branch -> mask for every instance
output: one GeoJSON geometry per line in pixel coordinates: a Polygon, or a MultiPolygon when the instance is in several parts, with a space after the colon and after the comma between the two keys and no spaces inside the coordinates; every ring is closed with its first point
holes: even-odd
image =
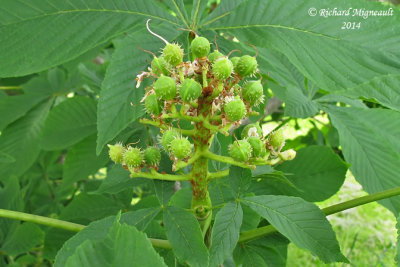
{"type": "Polygon", "coordinates": [[[131,177],[134,178],[142,178],[153,179],[171,181],[183,181],[190,180],[190,177],[187,175],[181,175],[163,174],[159,173],[156,171],[152,169],[150,172],[135,172],[131,171],[131,177]]]}
{"type": "MultiPolygon", "coordinates": [[[[395,196],[400,195],[400,187],[399,187],[369,195],[347,201],[327,207],[321,210],[326,216],[333,214],[349,209],[366,204],[383,199],[389,198],[395,196]]],[[[271,225],[262,227],[243,232],[240,235],[239,242],[244,242],[255,239],[275,233],[277,229],[271,225]]]]}
{"type": "Polygon", "coordinates": [[[176,163],[173,167],[173,171],[177,171],[184,168],[185,167],[189,165],[194,163],[201,155],[201,153],[197,151],[196,151],[194,155],[186,162],[184,161],[180,161],[176,162],[176,163]]]}
{"type": "MultiPolygon", "coordinates": [[[[36,215],[15,211],[0,209],[0,217],[18,220],[44,225],[65,230],[74,232],[78,232],[84,229],[87,226],[83,225],[74,223],[46,217],[42,216],[36,215]]],[[[149,238],[149,239],[153,246],[166,249],[171,249],[172,247],[169,241],[165,240],[149,238]]]]}
{"type": "Polygon", "coordinates": [[[207,177],[208,180],[212,180],[213,179],[225,177],[229,175],[229,169],[227,169],[225,170],[212,173],[209,173],[207,177]]]}
{"type": "Polygon", "coordinates": [[[205,151],[202,153],[202,157],[203,156],[212,160],[213,160],[226,163],[244,168],[252,169],[256,169],[254,165],[249,165],[245,163],[237,161],[230,157],[223,156],[215,154],[209,151],[205,151]]]}
{"type": "Polygon", "coordinates": [[[161,123],[157,121],[153,121],[148,119],[140,119],[139,122],[143,124],[151,125],[165,130],[172,129],[176,130],[177,131],[182,133],[183,135],[190,136],[194,135],[194,130],[188,130],[180,129],[166,125],[167,124],[161,124],[161,123]]]}

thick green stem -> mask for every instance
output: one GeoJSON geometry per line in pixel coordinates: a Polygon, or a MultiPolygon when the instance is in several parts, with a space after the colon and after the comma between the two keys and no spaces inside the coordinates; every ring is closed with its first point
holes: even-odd
{"type": "Polygon", "coordinates": [[[131,171],[131,177],[134,178],[142,178],[153,179],[171,181],[184,181],[191,180],[191,177],[187,175],[181,175],[163,174],[159,173],[154,170],[151,170],[151,172],[135,172],[131,171]]]}
{"type": "MultiPolygon", "coordinates": [[[[344,202],[330,206],[326,208],[322,209],[325,215],[329,215],[337,213],[345,210],[376,201],[383,199],[389,198],[395,196],[400,195],[400,187],[399,187],[369,195],[354,199],[344,202]]],[[[262,227],[243,232],[240,235],[239,242],[244,242],[255,239],[275,233],[277,229],[271,225],[262,227]]]]}
{"type": "Polygon", "coordinates": [[[1,217],[20,220],[22,221],[31,222],[56,228],[62,229],[70,231],[77,232],[81,231],[85,226],[83,225],[78,224],[74,223],[46,217],[15,211],[0,209],[0,217],[1,217]]]}

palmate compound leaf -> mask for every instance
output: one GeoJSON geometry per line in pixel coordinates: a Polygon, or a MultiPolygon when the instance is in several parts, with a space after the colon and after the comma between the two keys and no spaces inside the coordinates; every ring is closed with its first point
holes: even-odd
{"type": "Polygon", "coordinates": [[[243,212],[240,203],[228,203],[217,213],[214,224],[212,230],[210,252],[210,258],[209,267],[218,266],[224,262],[232,253],[234,249],[239,238],[240,227],[243,219],[243,212]]]}
{"type": "MultiPolygon", "coordinates": [[[[394,110],[382,109],[369,109],[350,107],[339,107],[326,105],[321,108],[329,114],[333,125],[338,130],[340,142],[346,162],[351,164],[350,169],[356,179],[368,193],[376,193],[388,189],[400,186],[400,180],[398,179],[400,171],[400,113],[394,110]]],[[[400,197],[391,197],[391,198],[379,201],[396,215],[400,212],[400,197]]]]}
{"type": "Polygon", "coordinates": [[[101,44],[125,32],[138,24],[144,24],[148,18],[161,21],[170,27],[179,25],[174,17],[151,0],[126,1],[122,0],[109,1],[105,0],[94,1],[88,0],[53,1],[31,0],[2,0],[0,6],[0,35],[4,41],[0,42],[0,77],[20,76],[40,71],[68,61],[101,44]]]}
{"type": "MultiPolygon", "coordinates": [[[[65,242],[63,246],[58,252],[55,261],[54,266],[57,267],[65,266],[67,260],[70,256],[74,254],[79,245],[88,240],[94,243],[102,242],[106,237],[110,229],[115,221],[115,216],[111,216],[106,218],[93,222],[66,242],[65,242]]],[[[149,208],[136,211],[124,213],[119,220],[121,224],[126,224],[134,226],[137,230],[144,231],[148,225],[155,217],[160,212],[160,208],[149,208]]]]}
{"type": "MultiPolygon", "coordinates": [[[[323,9],[335,7],[340,10],[348,9],[385,10],[390,8],[379,3],[358,0],[346,1],[336,1],[333,6],[332,2],[313,0],[293,2],[288,0],[284,1],[274,1],[252,0],[243,2],[237,8],[209,21],[205,20],[199,27],[203,30],[230,32],[241,41],[250,43],[257,46],[271,48],[283,53],[300,72],[319,87],[329,91],[336,91],[342,89],[349,88],[382,75],[400,73],[400,53],[398,47],[400,39],[399,16],[381,16],[371,17],[367,20],[357,16],[353,19],[362,23],[360,30],[342,30],[343,18],[339,16],[326,18],[321,16],[310,16],[308,10],[315,7],[317,11],[323,9]],[[376,41],[370,43],[371,38],[376,41]]],[[[398,8],[394,8],[394,13],[398,12],[398,8]]]]}
{"type": "MultiPolygon", "coordinates": [[[[97,126],[98,132],[97,146],[96,150],[98,155],[106,144],[130,124],[139,118],[144,115],[144,106],[140,101],[144,94],[143,85],[136,89],[135,76],[142,71],[146,71],[149,64],[152,59],[151,55],[140,50],[137,46],[157,54],[164,45],[162,41],[149,33],[146,28],[144,23],[138,26],[137,30],[119,40],[115,41],[116,50],[113,55],[102,84],[102,88],[98,105],[97,126]]],[[[160,25],[155,22],[151,24],[152,30],[160,34],[168,40],[172,41],[179,33],[176,29],[165,23],[160,25]]]]}
{"type": "Polygon", "coordinates": [[[113,225],[109,228],[108,233],[105,238],[100,241],[87,240],[77,247],[72,255],[67,260],[65,266],[75,267],[102,266],[110,266],[128,267],[133,265],[142,266],[152,266],[156,267],[161,266],[166,266],[163,259],[157,253],[149,240],[145,234],[141,232],[133,226],[119,222],[120,215],[117,215],[113,225]]]}
{"type": "Polygon", "coordinates": [[[334,232],[330,224],[321,210],[314,204],[297,197],[282,196],[266,195],[261,196],[247,197],[240,200],[243,204],[248,206],[270,222],[279,232],[285,236],[298,247],[309,250],[313,254],[317,256],[326,263],[340,261],[347,262],[347,260],[340,251],[339,245],[334,232]]]}

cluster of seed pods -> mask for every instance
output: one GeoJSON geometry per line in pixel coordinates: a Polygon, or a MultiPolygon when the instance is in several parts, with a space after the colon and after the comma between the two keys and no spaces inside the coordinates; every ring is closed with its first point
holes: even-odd
{"type": "MultiPolygon", "coordinates": [[[[178,123],[178,128],[173,126],[174,119],[186,119],[194,124],[196,117],[202,116],[199,104],[205,102],[212,107],[202,123],[211,130],[227,133],[227,129],[233,125],[239,125],[241,120],[255,112],[251,109],[264,101],[264,91],[261,79],[256,79],[258,64],[255,56],[245,55],[238,57],[230,57],[231,53],[224,55],[217,48],[210,53],[211,46],[209,41],[204,37],[196,36],[191,43],[190,50],[192,61],[183,61],[184,51],[178,44],[169,42],[154,33],[148,28],[150,32],[163,40],[166,44],[159,57],[154,54],[148,71],[144,71],[137,75],[137,87],[139,87],[143,79],[148,78],[152,79],[153,83],[145,88],[145,95],[141,101],[155,125],[162,129],[159,144],[174,162],[181,161],[187,161],[193,154],[193,145],[189,139],[183,136],[178,123]]],[[[282,131],[272,132],[266,140],[263,135],[261,128],[258,124],[249,124],[242,132],[241,140],[234,141],[229,147],[229,154],[235,161],[248,162],[255,159],[266,160],[271,155],[276,156],[280,151],[284,142],[282,131]]],[[[112,160],[137,170],[144,166],[151,167],[157,167],[161,157],[157,147],[151,147],[143,151],[136,147],[124,148],[120,143],[110,147],[110,156],[112,160]]],[[[290,151],[289,158],[295,156],[290,151]]]]}

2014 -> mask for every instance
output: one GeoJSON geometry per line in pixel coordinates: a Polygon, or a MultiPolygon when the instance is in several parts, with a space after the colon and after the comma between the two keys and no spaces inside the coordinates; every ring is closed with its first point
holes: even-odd
{"type": "Polygon", "coordinates": [[[355,23],[357,22],[343,22],[343,26],[341,28],[342,30],[347,29],[360,29],[361,25],[361,22],[355,23]]]}

